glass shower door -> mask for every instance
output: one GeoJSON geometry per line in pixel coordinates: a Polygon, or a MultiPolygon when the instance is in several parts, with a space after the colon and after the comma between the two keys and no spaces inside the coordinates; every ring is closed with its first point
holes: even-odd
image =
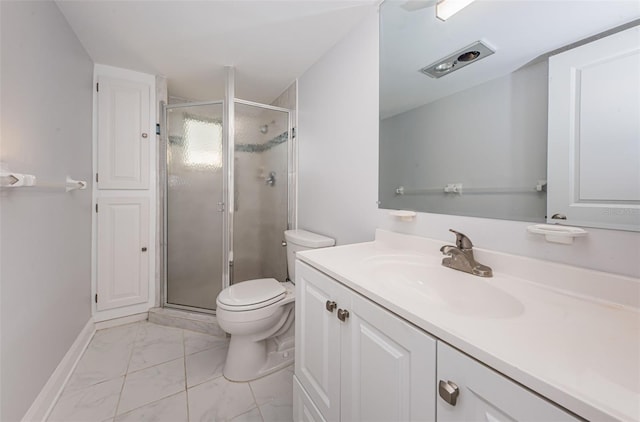
{"type": "Polygon", "coordinates": [[[237,100],[235,104],[234,176],[233,253],[233,272],[231,282],[235,283],[258,278],[273,278],[283,282],[287,277],[286,249],[283,245],[284,233],[288,226],[289,148],[289,111],[282,109],[237,100]]]}
{"type": "Polygon", "coordinates": [[[204,104],[181,104],[167,106],[166,118],[167,134],[167,153],[165,213],[166,253],[166,295],[165,300],[168,305],[198,308],[211,311],[215,310],[216,297],[222,288],[223,242],[223,135],[223,106],[220,102],[204,104]]]}

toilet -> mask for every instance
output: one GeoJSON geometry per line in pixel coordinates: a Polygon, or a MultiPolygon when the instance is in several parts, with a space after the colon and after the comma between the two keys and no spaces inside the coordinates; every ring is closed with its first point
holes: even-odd
{"type": "Polygon", "coordinates": [[[217,306],[216,313],[218,324],[223,330],[231,335],[226,361],[223,373],[226,378],[232,381],[249,381],[265,376],[291,364],[294,357],[294,339],[295,261],[295,252],[333,246],[336,240],[303,230],[288,230],[284,232],[286,242],[289,281],[282,283],[273,278],[256,279],[236,283],[220,292],[216,300],[217,306]]]}

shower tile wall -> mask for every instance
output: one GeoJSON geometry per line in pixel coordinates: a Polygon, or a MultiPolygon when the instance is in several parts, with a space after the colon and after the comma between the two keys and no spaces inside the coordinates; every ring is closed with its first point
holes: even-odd
{"type": "Polygon", "coordinates": [[[263,153],[264,162],[269,163],[265,168],[265,173],[276,171],[276,186],[265,186],[260,195],[264,217],[271,223],[262,225],[261,238],[268,242],[273,243],[275,247],[268,247],[264,249],[262,266],[263,272],[281,281],[285,281],[287,275],[286,266],[286,248],[281,246],[284,236],[283,232],[287,229],[287,219],[286,215],[287,209],[287,143],[285,142],[263,153]]]}
{"type": "MultiPolygon", "coordinates": [[[[280,188],[272,195],[265,197],[266,209],[265,213],[269,216],[270,221],[277,221],[281,223],[277,225],[268,225],[264,227],[265,232],[264,236],[267,238],[284,240],[283,232],[286,228],[287,216],[282,216],[282,212],[286,213],[288,209],[288,192],[287,188],[288,170],[288,156],[287,151],[288,147],[287,143],[282,143],[265,153],[264,160],[273,164],[279,177],[280,188]]],[[[264,264],[265,272],[272,274],[279,280],[284,281],[287,275],[286,262],[286,248],[267,248],[264,258],[264,264]]],[[[296,85],[294,83],[275,100],[272,105],[292,110],[296,110],[296,85]]],[[[280,134],[286,131],[289,128],[285,127],[275,127],[274,132],[280,134]]],[[[296,121],[294,112],[291,117],[292,122],[296,121]]]]}
{"type": "Polygon", "coordinates": [[[236,170],[236,203],[234,229],[234,282],[257,278],[273,277],[284,282],[286,276],[286,252],[281,244],[287,221],[287,142],[276,144],[272,141],[288,130],[284,113],[262,110],[256,115],[248,115],[249,110],[244,109],[242,115],[238,107],[235,112],[243,117],[242,124],[236,125],[236,170]],[[275,172],[275,184],[269,185],[266,181],[271,172],[275,172]],[[263,134],[259,128],[268,124],[268,132],[263,134]]]}

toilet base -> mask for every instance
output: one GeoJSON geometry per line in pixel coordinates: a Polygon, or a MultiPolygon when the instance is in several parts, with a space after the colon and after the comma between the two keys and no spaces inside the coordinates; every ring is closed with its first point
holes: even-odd
{"type": "Polygon", "coordinates": [[[224,377],[231,381],[240,382],[244,382],[254,380],[263,377],[293,364],[295,352],[293,336],[284,337],[280,336],[257,342],[250,342],[236,341],[234,346],[234,337],[232,335],[223,372],[224,377]]]}

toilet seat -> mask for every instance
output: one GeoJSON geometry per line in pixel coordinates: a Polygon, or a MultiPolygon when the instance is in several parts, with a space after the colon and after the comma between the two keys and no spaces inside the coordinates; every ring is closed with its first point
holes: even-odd
{"type": "Polygon", "coordinates": [[[286,288],[274,278],[264,278],[245,281],[233,285],[223,290],[219,295],[217,299],[217,306],[228,311],[247,311],[262,308],[281,301],[286,295],[286,288]]]}

